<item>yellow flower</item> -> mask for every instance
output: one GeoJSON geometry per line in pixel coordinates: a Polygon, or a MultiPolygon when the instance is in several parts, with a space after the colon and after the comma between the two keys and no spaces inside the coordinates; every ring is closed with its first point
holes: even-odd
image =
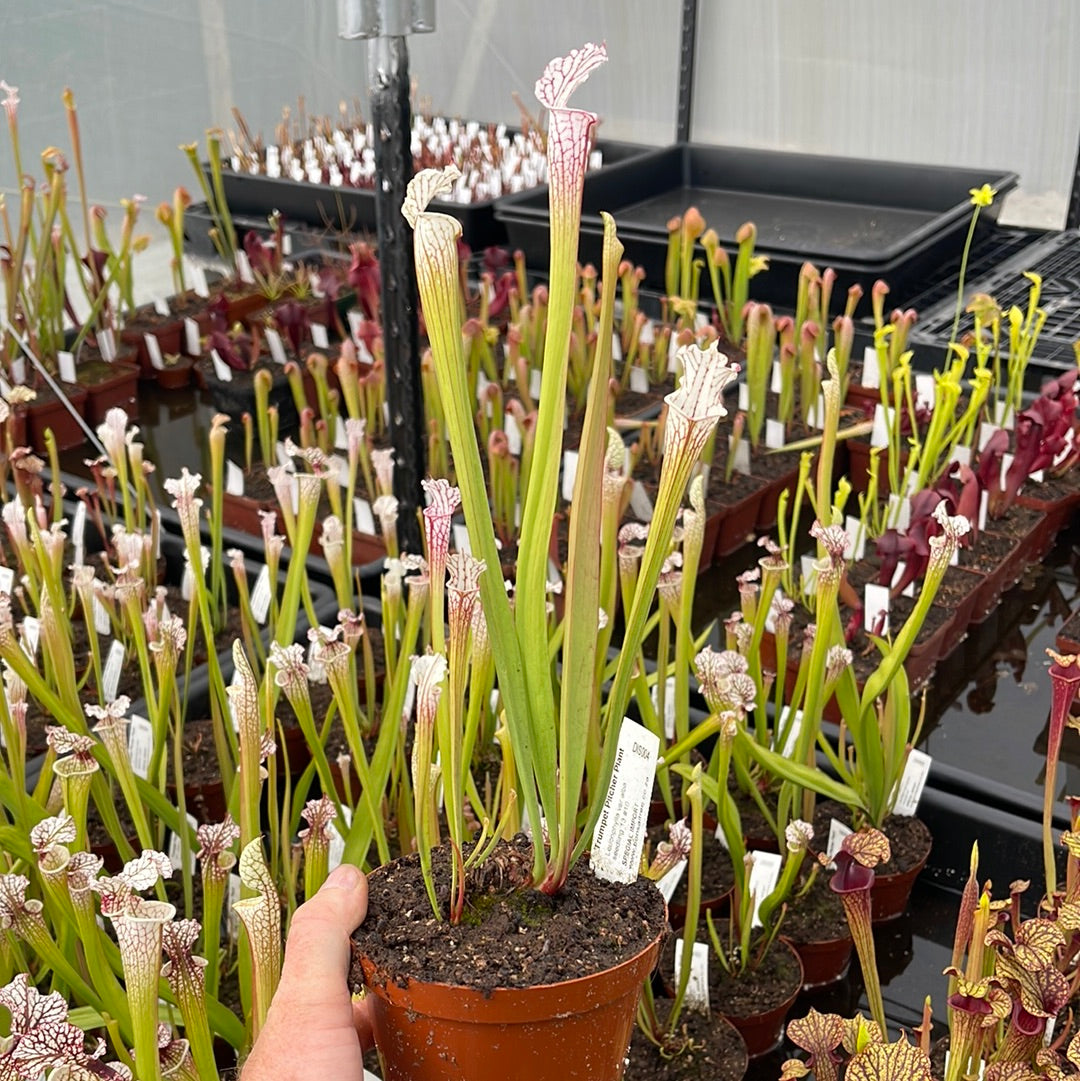
{"type": "Polygon", "coordinates": [[[970,201],[973,206],[981,208],[990,206],[996,193],[996,189],[992,188],[989,184],[984,183],[981,187],[969,189],[970,201]]]}

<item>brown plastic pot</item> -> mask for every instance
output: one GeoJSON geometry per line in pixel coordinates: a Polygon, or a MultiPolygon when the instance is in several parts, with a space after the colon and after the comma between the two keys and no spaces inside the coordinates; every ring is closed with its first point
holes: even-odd
{"type": "Polygon", "coordinates": [[[487,994],[471,988],[409,981],[405,987],[397,986],[391,974],[381,973],[369,959],[360,958],[365,980],[371,992],[371,1016],[385,1081],[503,1081],[507,1078],[526,1078],[530,1081],[618,1081],[622,1077],[639,995],[656,962],[662,934],[634,957],[614,968],[588,977],[524,989],[499,988],[487,994]]]}
{"type": "Polygon", "coordinates": [[[915,866],[906,871],[893,874],[876,876],[871,891],[872,913],[872,924],[878,924],[888,922],[901,916],[906,910],[915,881],[927,862],[930,854],[930,844],[915,866]]]}
{"type": "Polygon", "coordinates": [[[1061,627],[1056,636],[1055,643],[1057,651],[1066,655],[1080,655],[1080,610],[1072,614],[1061,627]]]}
{"type": "MultiPolygon", "coordinates": [[[[45,434],[48,429],[52,431],[58,450],[69,450],[86,442],[86,436],[79,424],[60,400],[50,393],[47,397],[44,395],[26,405],[26,435],[29,446],[39,453],[46,450],[45,434]]],[[[85,388],[76,384],[60,383],[61,389],[81,417],[85,414],[87,392],[85,388]]]]}
{"type": "Polygon", "coordinates": [[[854,945],[852,936],[848,935],[837,939],[809,942],[788,941],[798,954],[803,967],[803,991],[830,985],[839,981],[845,976],[849,968],[854,945]]]}
{"type": "MultiPolygon", "coordinates": [[[[92,426],[103,423],[109,410],[113,408],[121,408],[130,415],[137,411],[139,369],[136,364],[118,359],[112,363],[112,371],[108,377],[97,382],[85,384],[88,395],[85,413],[86,421],[92,426]]],[[[134,354],[125,354],[134,360],[134,354]]]]}
{"type": "Polygon", "coordinates": [[[799,979],[789,997],[779,1005],[759,1015],[741,1017],[730,1014],[722,1014],[742,1035],[751,1059],[767,1054],[783,1041],[785,1020],[796,999],[801,992],[804,978],[802,962],[798,953],[789,943],[782,939],[778,939],[772,949],[788,949],[799,965],[799,979]]]}
{"type": "Polygon", "coordinates": [[[714,560],[728,556],[740,548],[755,535],[758,513],[765,490],[764,486],[745,496],[737,502],[727,506],[720,514],[714,560]]]}
{"type": "Polygon", "coordinates": [[[777,523],[780,496],[783,492],[793,488],[797,480],[800,467],[796,466],[772,480],[762,493],[762,498],[758,510],[755,528],[758,534],[770,532],[777,523]]]}
{"type": "MultiPolygon", "coordinates": [[[[866,492],[869,481],[869,469],[871,445],[868,440],[851,438],[844,441],[849,457],[849,468],[848,477],[855,493],[862,494],[866,492]]],[[[879,458],[878,481],[878,498],[887,498],[891,491],[888,466],[890,459],[890,450],[886,447],[881,450],[879,458]]],[[[903,457],[903,463],[908,459],[906,453],[903,457]]]]}
{"type": "Polygon", "coordinates": [[[155,379],[160,389],[167,390],[183,389],[190,384],[194,362],[193,358],[180,355],[174,363],[166,363],[165,367],[159,369],[151,368],[153,374],[151,378],[155,379]]]}

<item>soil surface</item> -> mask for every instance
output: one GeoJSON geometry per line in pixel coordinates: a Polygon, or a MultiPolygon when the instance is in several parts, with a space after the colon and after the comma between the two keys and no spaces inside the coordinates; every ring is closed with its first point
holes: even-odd
{"type": "MultiPolygon", "coordinates": [[[[705,843],[702,850],[702,877],[701,898],[703,903],[716,901],[726,896],[734,886],[734,874],[730,855],[721,842],[715,839],[712,830],[706,830],[705,843]]],[[[666,825],[649,828],[647,835],[650,853],[655,853],[658,844],[668,839],[669,831],[666,825]]],[[[672,896],[670,905],[685,908],[687,902],[688,874],[684,873],[672,896]]]]}
{"type": "MultiPolygon", "coordinates": [[[[629,1081],[742,1081],[747,1065],[746,1048],[742,1038],[730,1023],[713,1015],[685,1009],[680,1014],[674,1039],[685,1046],[679,1053],[666,1058],[637,1026],[633,1030],[627,1068],[623,1078],[629,1081]]],[[[665,1000],[656,1000],[656,1011],[661,1024],[665,1024],[672,1004],[665,1000]]]]}
{"type": "MultiPolygon", "coordinates": [[[[388,979],[404,986],[408,980],[446,983],[491,992],[497,988],[528,987],[571,980],[611,968],[637,955],[662,933],[666,925],[663,899],[653,883],[643,878],[630,885],[611,884],[594,877],[584,859],[572,869],[566,887],[554,898],[523,887],[531,868],[532,845],[522,834],[510,842],[500,842],[492,856],[468,877],[465,917],[458,926],[434,918],[426,895],[417,854],[410,855],[373,872],[369,879],[369,905],[366,920],[354,935],[350,986],[356,991],[364,982],[359,958],[369,958],[388,979]]],[[[449,849],[443,846],[432,853],[436,896],[445,912],[450,888],[449,849]]]]}
{"type": "MultiPolygon", "coordinates": [[[[930,848],[932,841],[930,831],[920,819],[914,816],[889,815],[881,828],[889,839],[892,855],[888,862],[875,868],[876,876],[881,876],[905,872],[917,865],[930,848]]],[[[832,801],[825,801],[818,804],[815,810],[814,821],[815,837],[828,838],[831,818],[835,818],[847,825],[852,826],[851,817],[846,808],[832,801]]]]}
{"type": "Polygon", "coordinates": [[[780,932],[784,937],[795,943],[827,942],[847,936],[849,931],[842,903],[837,895],[828,887],[829,873],[819,871],[806,894],[800,897],[795,893],[789,898],[787,911],[781,925],[780,932]]]}

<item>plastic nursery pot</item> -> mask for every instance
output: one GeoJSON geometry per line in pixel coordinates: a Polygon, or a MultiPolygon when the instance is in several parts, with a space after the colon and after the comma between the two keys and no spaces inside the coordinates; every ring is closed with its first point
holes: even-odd
{"type": "Polygon", "coordinates": [[[755,529],[758,534],[769,532],[777,523],[779,503],[781,493],[793,488],[798,477],[799,467],[797,466],[771,480],[767,487],[763,491],[757,514],[755,529]]]}
{"type": "Polygon", "coordinates": [[[1080,655],[1080,609],[1072,614],[1061,627],[1056,636],[1055,643],[1058,652],[1067,655],[1080,655]]]}
{"type": "Polygon", "coordinates": [[[733,553],[755,535],[759,509],[764,495],[765,488],[759,488],[736,502],[725,507],[718,515],[720,519],[717,529],[717,539],[713,560],[725,557],[733,553]]]}
{"type": "Polygon", "coordinates": [[[915,881],[928,861],[931,847],[928,842],[925,851],[916,865],[903,872],[876,876],[871,892],[872,912],[872,924],[878,924],[888,922],[901,916],[906,910],[915,881]]]}
{"type": "Polygon", "coordinates": [[[167,363],[162,369],[150,368],[154,376],[148,377],[155,380],[159,388],[166,390],[175,390],[182,389],[190,384],[194,359],[179,355],[174,363],[167,363]]]}
{"type": "Polygon", "coordinates": [[[850,966],[854,944],[852,936],[848,935],[835,939],[806,942],[789,942],[798,955],[803,967],[803,990],[807,990],[827,986],[837,982],[845,976],[850,966]]]}
{"type": "Polygon", "coordinates": [[[662,933],[638,954],[614,968],[583,978],[525,989],[497,989],[489,993],[464,987],[409,981],[405,987],[398,986],[365,957],[360,961],[371,998],[373,1027],[386,1081],[503,1081],[508,1077],[538,1081],[618,1081],[622,1076],[641,987],[656,964],[662,933]]]}
{"type": "Polygon", "coordinates": [[[786,940],[778,939],[771,948],[778,950],[787,950],[798,966],[798,978],[788,996],[778,1005],[759,1014],[741,1017],[730,1014],[723,1015],[741,1034],[746,1044],[748,1053],[751,1059],[767,1054],[782,1043],[786,1018],[802,989],[804,974],[802,962],[798,953],[786,940]]]}
{"type": "MultiPolygon", "coordinates": [[[[862,494],[866,492],[869,480],[870,453],[873,448],[868,440],[851,438],[845,441],[849,458],[848,477],[855,493],[862,494]]],[[[890,457],[889,448],[882,448],[879,458],[878,481],[878,495],[882,498],[887,497],[891,491],[888,468],[890,457]]],[[[902,465],[907,459],[906,453],[902,459],[902,465]]]]}
{"type": "MultiPolygon", "coordinates": [[[[38,453],[46,451],[45,432],[51,430],[59,450],[68,450],[83,444],[86,437],[79,424],[61,400],[50,391],[40,389],[37,398],[26,405],[26,434],[29,445],[38,453]]],[[[74,384],[62,383],[61,388],[78,415],[83,416],[88,395],[85,388],[74,384]]]]}
{"type": "Polygon", "coordinates": [[[110,364],[108,372],[95,374],[92,380],[85,381],[80,373],[80,379],[88,393],[84,416],[91,427],[103,423],[109,410],[113,408],[123,408],[129,415],[137,412],[139,368],[135,363],[129,363],[128,358],[133,361],[136,356],[131,352],[126,352],[123,359],[118,359],[110,364]]]}

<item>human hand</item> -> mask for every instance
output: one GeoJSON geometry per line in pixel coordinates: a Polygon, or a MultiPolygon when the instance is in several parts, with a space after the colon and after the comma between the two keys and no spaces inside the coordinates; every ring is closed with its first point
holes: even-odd
{"type": "Polygon", "coordinates": [[[268,1012],[267,1019],[242,1070],[241,1081],[305,1081],[326,1076],[337,1081],[359,1081],[363,1076],[362,1053],[374,1045],[368,1002],[353,1002],[347,984],[350,961],[350,935],[366,916],[368,896],[366,876],[355,866],[344,864],[332,871],[317,894],[296,910],[288,933],[280,982],[268,1012]]]}

